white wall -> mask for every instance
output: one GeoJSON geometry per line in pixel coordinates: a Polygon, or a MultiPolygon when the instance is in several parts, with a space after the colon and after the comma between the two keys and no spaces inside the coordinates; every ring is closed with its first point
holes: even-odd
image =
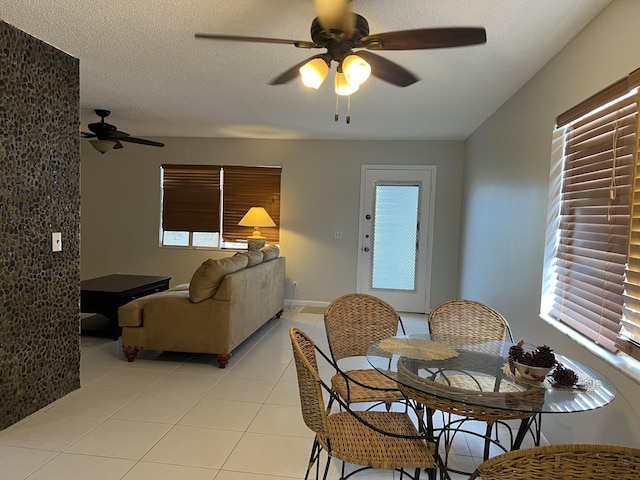
{"type": "Polygon", "coordinates": [[[281,238],[281,254],[287,257],[287,299],[292,297],[291,280],[300,282],[295,301],[327,303],[337,296],[356,290],[360,172],[362,164],[437,165],[436,201],[431,298],[432,305],[456,295],[457,282],[463,153],[463,142],[382,141],[377,142],[341,141],[307,141],[163,138],[167,147],[157,148],[126,144],[124,149],[100,155],[86,141],[82,141],[82,166],[81,279],[120,272],[172,276],[171,286],[188,282],[193,272],[205,258],[220,256],[220,252],[159,248],[160,196],[160,165],[164,163],[282,165],[281,238]],[[343,239],[334,239],[334,230],[343,231],[343,239]]]}
{"type": "Polygon", "coordinates": [[[590,25],[472,135],[466,142],[465,165],[465,188],[460,267],[460,296],[485,302],[503,313],[512,325],[516,336],[538,344],[545,343],[564,353],[588,364],[608,376],[617,385],[618,395],[611,405],[591,413],[547,415],[543,422],[543,431],[550,443],[616,443],[636,446],[640,445],[640,386],[555,330],[538,317],[539,309],[552,132],[555,116],[640,66],[640,57],[637,52],[640,41],[640,2],[636,0],[615,0],[590,25]]]}

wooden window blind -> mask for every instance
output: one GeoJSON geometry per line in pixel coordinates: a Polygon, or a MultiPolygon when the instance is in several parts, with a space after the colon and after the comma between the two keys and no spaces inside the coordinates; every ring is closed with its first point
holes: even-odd
{"type": "Polygon", "coordinates": [[[253,229],[249,227],[242,227],[237,224],[252,206],[264,207],[275,223],[277,227],[260,228],[260,232],[266,239],[267,243],[279,243],[281,167],[261,167],[225,166],[223,174],[224,187],[223,196],[223,240],[230,241],[244,240],[253,233],[253,229]]]}
{"type": "Polygon", "coordinates": [[[560,213],[556,259],[556,284],[551,315],[610,351],[617,351],[616,340],[619,333],[624,303],[624,280],[629,242],[629,227],[636,146],[637,114],[637,100],[635,94],[616,100],[622,92],[618,81],[610,92],[602,91],[596,97],[609,106],[588,104],[592,111],[567,125],[565,136],[563,175],[560,204],[560,213]]]}
{"type": "Polygon", "coordinates": [[[204,165],[181,165],[167,164],[162,166],[162,178],[163,192],[162,229],[166,231],[214,232],[219,232],[220,228],[220,166],[204,165]]]}
{"type": "Polygon", "coordinates": [[[630,228],[627,267],[625,272],[624,295],[624,302],[621,335],[617,343],[618,347],[635,358],[640,360],[640,166],[638,158],[640,147],[640,136],[636,133],[636,141],[633,191],[632,195],[630,228]]]}

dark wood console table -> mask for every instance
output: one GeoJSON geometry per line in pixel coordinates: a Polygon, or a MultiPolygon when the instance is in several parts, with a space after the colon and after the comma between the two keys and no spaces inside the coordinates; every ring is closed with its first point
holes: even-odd
{"type": "Polygon", "coordinates": [[[109,321],[109,334],[115,341],[119,338],[121,330],[118,324],[118,308],[123,305],[137,298],[169,289],[170,276],[154,276],[115,274],[82,281],[81,284],[81,313],[95,313],[105,316],[109,321]]]}

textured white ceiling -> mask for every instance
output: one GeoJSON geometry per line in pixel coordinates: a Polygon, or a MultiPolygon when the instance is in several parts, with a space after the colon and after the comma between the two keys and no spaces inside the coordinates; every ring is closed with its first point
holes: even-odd
{"type": "Polygon", "coordinates": [[[189,1],[105,0],[1,0],[0,19],[80,59],[82,126],[97,120],[91,109],[102,108],[113,111],[108,121],[134,136],[159,136],[350,139],[465,139],[609,4],[608,0],[353,0],[352,9],[368,20],[371,33],[420,28],[455,26],[484,26],[488,32],[486,45],[434,50],[378,52],[416,74],[422,81],[403,89],[372,77],[351,99],[351,125],[344,124],[346,102],[342,101],[340,122],[334,122],[335,98],[330,80],[317,91],[305,90],[297,80],[282,86],[268,86],[269,80],[318,51],[301,50],[289,45],[230,42],[194,39],[195,32],[310,40],[309,28],[314,17],[313,0],[195,0],[189,1]]]}

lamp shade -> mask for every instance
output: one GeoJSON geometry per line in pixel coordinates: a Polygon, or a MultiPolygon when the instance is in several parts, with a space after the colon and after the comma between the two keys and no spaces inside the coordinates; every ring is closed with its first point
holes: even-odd
{"type": "Polygon", "coordinates": [[[257,250],[265,245],[265,237],[262,236],[259,230],[260,227],[272,227],[276,226],[275,223],[263,207],[251,207],[238,224],[241,226],[248,226],[254,228],[253,234],[247,238],[248,246],[248,250],[257,250]]]}
{"type": "Polygon", "coordinates": [[[266,211],[263,207],[251,207],[249,210],[240,221],[237,225],[243,226],[254,227],[256,231],[254,231],[254,236],[260,236],[259,227],[272,227],[276,226],[274,222],[266,211]]]}
{"type": "Polygon", "coordinates": [[[342,70],[348,83],[353,86],[358,86],[364,83],[369,78],[371,71],[371,65],[358,55],[352,54],[343,59],[342,66],[342,70]]]}
{"type": "Polygon", "coordinates": [[[314,58],[302,66],[299,70],[302,82],[307,87],[317,89],[322,85],[328,74],[328,64],[321,58],[314,58]]]}

